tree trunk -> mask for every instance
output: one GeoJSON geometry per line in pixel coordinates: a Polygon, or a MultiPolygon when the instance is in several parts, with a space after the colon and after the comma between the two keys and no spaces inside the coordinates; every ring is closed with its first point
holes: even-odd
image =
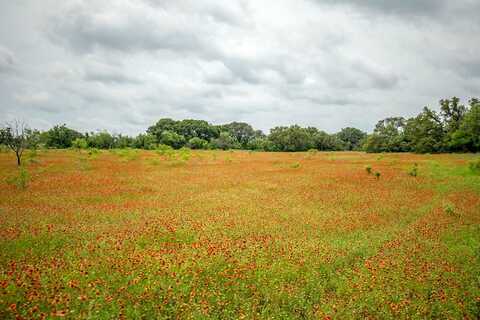
{"type": "Polygon", "coordinates": [[[20,166],[21,166],[21,158],[19,154],[17,153],[16,152],[17,161],[17,165],[20,166]]]}

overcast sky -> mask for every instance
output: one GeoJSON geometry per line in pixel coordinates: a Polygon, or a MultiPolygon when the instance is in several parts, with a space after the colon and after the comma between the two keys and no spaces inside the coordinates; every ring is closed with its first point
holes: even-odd
{"type": "Polygon", "coordinates": [[[22,0],[0,0],[0,118],[4,122],[15,118],[25,120],[32,127],[43,129],[62,122],[80,131],[106,129],[115,133],[138,134],[162,117],[203,119],[215,124],[242,120],[266,132],[274,126],[294,124],[314,126],[332,133],[350,125],[370,132],[377,121],[388,116],[411,116],[418,113],[425,104],[437,108],[438,99],[456,95],[464,100],[474,96],[480,97],[480,0],[474,0],[238,0],[116,0],[112,1],[22,0]]]}

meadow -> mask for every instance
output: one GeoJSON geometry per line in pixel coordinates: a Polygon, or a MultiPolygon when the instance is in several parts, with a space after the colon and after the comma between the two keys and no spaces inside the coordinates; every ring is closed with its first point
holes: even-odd
{"type": "Polygon", "coordinates": [[[42,150],[26,154],[24,171],[17,170],[13,153],[0,152],[0,319],[133,319],[459,319],[478,319],[480,315],[480,175],[469,169],[468,163],[479,155],[368,154],[357,152],[268,153],[240,151],[152,151],[124,150],[102,151],[42,150]]]}

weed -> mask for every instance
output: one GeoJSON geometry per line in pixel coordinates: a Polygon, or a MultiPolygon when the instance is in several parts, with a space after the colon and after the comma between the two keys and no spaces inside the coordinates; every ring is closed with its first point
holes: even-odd
{"type": "Polygon", "coordinates": [[[372,174],[372,167],[369,165],[368,164],[365,168],[365,169],[368,175],[369,173],[369,175],[372,174]]]}
{"type": "Polygon", "coordinates": [[[20,166],[19,171],[18,169],[18,174],[8,179],[7,178],[7,183],[13,185],[14,185],[19,189],[24,190],[28,187],[29,179],[30,181],[30,176],[28,172],[25,167],[26,166],[20,166]]]}
{"type": "Polygon", "coordinates": [[[191,149],[184,147],[180,149],[179,149],[178,153],[180,160],[184,161],[185,162],[189,161],[191,157],[191,149]]]}
{"type": "Polygon", "coordinates": [[[30,163],[36,163],[40,162],[36,159],[38,155],[38,154],[36,149],[31,149],[27,155],[27,161],[30,163]]]}
{"type": "Polygon", "coordinates": [[[296,169],[301,167],[301,164],[298,162],[296,162],[292,164],[291,163],[290,168],[292,168],[296,169]]]}
{"type": "Polygon", "coordinates": [[[457,216],[456,209],[455,205],[449,202],[448,203],[444,203],[443,208],[444,212],[449,215],[452,216],[457,216]]]}
{"type": "Polygon", "coordinates": [[[413,177],[417,177],[418,173],[418,164],[416,163],[415,162],[413,166],[408,172],[408,174],[413,177]]]}
{"type": "Polygon", "coordinates": [[[478,160],[471,161],[469,164],[469,168],[472,173],[480,175],[480,159],[476,159],[478,160]]]}

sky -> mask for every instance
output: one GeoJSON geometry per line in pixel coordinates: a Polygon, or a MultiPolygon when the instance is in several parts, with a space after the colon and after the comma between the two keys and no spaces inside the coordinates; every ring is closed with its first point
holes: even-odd
{"type": "Polygon", "coordinates": [[[206,120],[214,124],[242,121],[266,132],[275,126],[296,124],[315,127],[333,133],[349,125],[370,132],[377,121],[390,116],[412,117],[427,105],[437,109],[439,99],[456,96],[463,100],[480,95],[480,0],[409,0],[395,1],[373,0],[127,0],[0,0],[0,121],[23,120],[33,128],[47,129],[56,124],[65,124],[82,132],[100,130],[133,135],[144,131],[159,119],[167,117],[179,120],[189,118],[206,120]]]}

